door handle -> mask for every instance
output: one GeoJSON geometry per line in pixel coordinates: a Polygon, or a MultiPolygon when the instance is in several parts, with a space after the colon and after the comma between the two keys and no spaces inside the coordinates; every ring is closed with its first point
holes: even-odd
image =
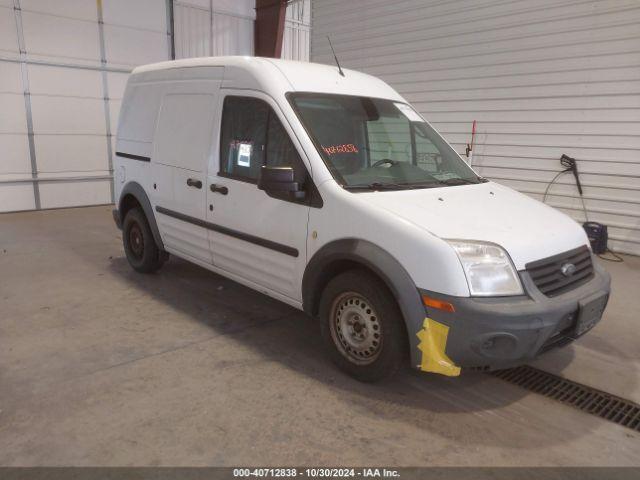
{"type": "Polygon", "coordinates": [[[215,184],[211,184],[210,186],[210,190],[215,193],[219,193],[223,195],[227,195],[228,193],[228,188],[225,186],[219,186],[215,184]]]}
{"type": "Polygon", "coordinates": [[[189,187],[193,187],[199,189],[203,188],[202,187],[202,182],[199,180],[197,180],[190,178],[186,182],[189,187]]]}

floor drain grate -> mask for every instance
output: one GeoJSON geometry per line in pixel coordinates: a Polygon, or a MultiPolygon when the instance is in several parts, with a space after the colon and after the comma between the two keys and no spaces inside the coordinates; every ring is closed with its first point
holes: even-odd
{"type": "Polygon", "coordinates": [[[525,365],[520,367],[492,372],[492,375],[531,391],[562,402],[583,411],[640,432],[640,405],[633,402],[566,379],[530,366],[525,365]]]}

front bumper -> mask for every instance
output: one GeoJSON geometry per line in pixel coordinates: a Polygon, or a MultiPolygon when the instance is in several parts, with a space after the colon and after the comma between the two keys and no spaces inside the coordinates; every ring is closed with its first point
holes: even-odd
{"type": "Polygon", "coordinates": [[[429,308],[427,314],[429,318],[449,328],[444,353],[458,367],[485,371],[512,367],[526,362],[552,347],[564,345],[576,339],[579,305],[586,299],[604,297],[605,303],[610,292],[610,275],[594,260],[594,277],[588,282],[570,291],[556,297],[547,297],[538,290],[526,271],[520,274],[526,296],[482,298],[474,297],[454,297],[421,290],[423,294],[454,304],[455,313],[429,308]]]}

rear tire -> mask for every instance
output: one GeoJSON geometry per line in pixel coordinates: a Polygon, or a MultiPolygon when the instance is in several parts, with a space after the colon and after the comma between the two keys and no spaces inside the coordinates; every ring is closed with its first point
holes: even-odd
{"type": "Polygon", "coordinates": [[[157,271],[164,263],[164,256],[156,243],[146,217],[140,208],[133,208],[127,212],[124,219],[123,226],[123,244],[126,256],[132,268],[141,273],[151,273],[157,271]]]}
{"type": "Polygon", "coordinates": [[[392,294],[381,280],[364,270],[352,270],[340,274],[330,281],[322,293],[319,310],[322,335],[329,354],[336,365],[358,380],[365,382],[375,382],[392,375],[408,360],[408,344],[406,331],[402,315],[392,294]]]}

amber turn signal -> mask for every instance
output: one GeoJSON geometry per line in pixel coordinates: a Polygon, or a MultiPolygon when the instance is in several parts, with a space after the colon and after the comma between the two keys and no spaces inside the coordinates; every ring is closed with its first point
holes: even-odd
{"type": "Polygon", "coordinates": [[[422,295],[422,299],[423,303],[426,307],[430,307],[449,312],[453,313],[455,310],[454,306],[451,303],[436,299],[430,297],[426,295],[422,295]]]}

